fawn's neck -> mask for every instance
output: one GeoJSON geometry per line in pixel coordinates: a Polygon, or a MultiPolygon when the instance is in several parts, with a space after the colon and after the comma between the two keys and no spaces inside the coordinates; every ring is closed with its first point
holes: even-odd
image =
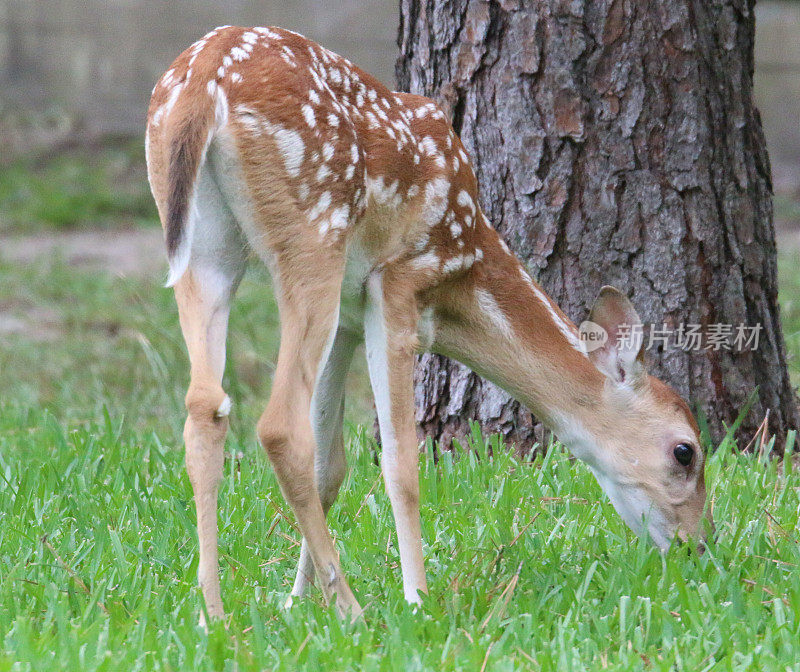
{"type": "Polygon", "coordinates": [[[531,410],[536,417],[544,421],[577,456],[591,461],[591,435],[599,430],[598,419],[603,411],[605,378],[590,361],[581,345],[576,327],[532,279],[517,258],[508,250],[492,230],[483,244],[485,259],[460,285],[455,302],[452,293],[439,303],[440,320],[434,350],[463,362],[478,373],[501,387],[531,410]]]}

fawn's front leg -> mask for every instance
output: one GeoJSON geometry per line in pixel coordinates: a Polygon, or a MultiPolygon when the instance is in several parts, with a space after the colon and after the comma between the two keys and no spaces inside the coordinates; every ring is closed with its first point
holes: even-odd
{"type": "Polygon", "coordinates": [[[413,371],[418,315],[414,297],[404,292],[401,283],[395,283],[389,274],[375,274],[368,281],[368,306],[365,316],[365,342],[369,373],[375,399],[382,445],[382,468],[386,487],[393,509],[403,576],[404,596],[409,603],[421,603],[419,592],[427,593],[427,587],[423,558],[419,507],[418,446],[414,413],[413,390],[413,371]]]}

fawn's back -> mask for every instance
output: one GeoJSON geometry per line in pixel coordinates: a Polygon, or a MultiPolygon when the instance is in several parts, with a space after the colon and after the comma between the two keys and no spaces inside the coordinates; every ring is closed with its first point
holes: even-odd
{"type": "Polygon", "coordinates": [[[499,240],[477,207],[476,182],[466,151],[441,110],[427,98],[391,91],[348,60],[287,29],[224,27],[214,30],[183,52],[156,85],[150,104],[147,135],[149,174],[165,226],[172,271],[169,284],[173,284],[188,262],[194,225],[188,212],[193,185],[180,182],[200,171],[207,151],[214,180],[254,250],[268,261],[273,251],[293,244],[308,253],[304,263],[326,264],[324,250],[346,245],[350,263],[345,286],[357,291],[365,269],[409,261],[420,285],[435,283],[467,270],[484,256],[483,239],[499,240]]]}

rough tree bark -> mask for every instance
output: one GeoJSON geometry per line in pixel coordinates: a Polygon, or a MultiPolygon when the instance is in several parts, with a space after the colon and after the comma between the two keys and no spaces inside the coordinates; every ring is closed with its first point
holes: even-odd
{"type": "MultiPolygon", "coordinates": [[[[449,111],[476,167],[484,212],[571,318],[580,323],[602,284],[613,284],[630,295],[644,321],[659,325],[700,324],[763,325],[757,351],[691,350],[663,346],[648,350],[650,369],[703,409],[714,436],[733,421],[757,385],[760,393],[742,427],[742,436],[752,436],[769,409],[769,429],[780,438],[799,421],[797,401],[788,376],[778,309],[770,166],[759,116],[752,99],[754,21],[752,0],[572,1],[560,0],[401,0],[397,78],[401,89],[433,97],[449,111]]],[[[471,418],[525,450],[541,435],[529,413],[492,385],[439,356],[423,356],[416,371],[416,398],[422,431],[445,442],[466,433],[471,418]]]]}

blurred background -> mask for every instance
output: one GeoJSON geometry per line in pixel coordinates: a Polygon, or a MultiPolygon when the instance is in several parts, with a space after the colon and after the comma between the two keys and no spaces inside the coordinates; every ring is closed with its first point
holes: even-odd
{"type": "MultiPolygon", "coordinates": [[[[218,24],[281,25],[302,33],[343,54],[393,87],[398,13],[396,0],[281,1],[245,2],[122,0],[0,0],[0,373],[8,391],[14,389],[15,404],[43,406],[66,419],[83,420],[106,408],[145,428],[166,424],[177,431],[188,370],[171,293],[161,288],[166,268],[156,213],[147,187],[142,142],[145,114],[152,85],[180,51],[218,24]]],[[[756,92],[772,160],[784,324],[794,378],[800,384],[800,271],[797,267],[800,235],[800,2],[760,2],[757,7],[756,92]]],[[[246,277],[232,321],[231,351],[234,361],[226,383],[241,403],[237,421],[243,427],[257,416],[267,393],[277,342],[277,322],[267,279],[258,268],[246,277]]],[[[348,415],[354,421],[369,419],[371,405],[362,368],[352,376],[353,399],[348,415]]]]}
{"type": "Polygon", "coordinates": [[[179,52],[217,25],[276,25],[296,30],[365,67],[387,85],[393,85],[397,13],[397,0],[337,0],[333,2],[272,0],[262,2],[195,0],[168,2],[149,0],[112,0],[104,3],[96,0],[3,0],[0,4],[0,79],[4,101],[19,109],[33,109],[43,112],[55,107],[79,119],[89,133],[141,134],[151,87],[179,52]]]}

